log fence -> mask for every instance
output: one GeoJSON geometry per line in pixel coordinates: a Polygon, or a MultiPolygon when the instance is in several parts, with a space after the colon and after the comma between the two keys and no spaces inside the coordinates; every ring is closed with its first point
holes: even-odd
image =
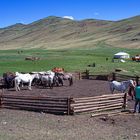
{"type": "Polygon", "coordinates": [[[135,80],[137,85],[139,84],[140,76],[135,76],[125,75],[117,73],[112,73],[113,76],[112,80],[122,81],[129,80],[130,79],[135,80]]]}
{"type": "Polygon", "coordinates": [[[16,95],[7,95],[1,94],[0,102],[0,106],[1,108],[14,109],[26,110],[35,111],[51,113],[58,114],[67,114],[69,115],[69,98],[53,97],[40,97],[28,95],[24,96],[16,95]]]}
{"type": "MultiPolygon", "coordinates": [[[[120,109],[125,108],[127,104],[126,94],[116,94],[110,95],[112,94],[98,96],[90,97],[77,98],[63,97],[48,97],[25,95],[12,95],[4,94],[4,92],[3,91],[0,95],[0,108],[18,109],[29,110],[38,111],[56,114],[67,114],[67,115],[80,113],[97,112],[110,111],[108,110],[120,109]]],[[[78,73],[74,76],[78,79],[86,78],[87,79],[95,79],[92,77],[97,77],[97,76],[101,78],[100,80],[108,80],[109,74],[102,75],[98,74],[95,75],[91,74],[87,69],[84,73],[76,72],[78,73]]],[[[112,73],[111,76],[112,80],[124,81],[125,80],[131,79],[136,80],[137,84],[139,83],[139,76],[132,76],[124,75],[116,73],[112,73]]]]}
{"type": "Polygon", "coordinates": [[[99,112],[106,111],[110,111],[116,109],[120,109],[124,108],[125,110],[127,102],[126,97],[126,92],[125,94],[121,93],[117,93],[119,94],[115,94],[111,95],[112,94],[98,96],[92,97],[76,98],[74,98],[71,104],[71,109],[73,112],[73,114],[82,113],[99,112]]]}
{"type": "Polygon", "coordinates": [[[115,72],[111,73],[103,73],[105,74],[97,73],[94,74],[92,73],[88,70],[86,70],[86,71],[81,73],[80,76],[81,74],[81,79],[85,79],[100,80],[106,80],[106,81],[110,80],[111,82],[111,80],[122,81],[131,80],[129,79],[135,80],[137,85],[138,85],[140,80],[140,76],[137,75],[135,76],[126,75],[115,72]]]}
{"type": "Polygon", "coordinates": [[[98,96],[90,97],[76,98],[72,98],[52,97],[45,97],[26,95],[23,96],[19,95],[13,95],[1,94],[0,97],[0,108],[12,109],[23,110],[34,111],[50,113],[57,114],[62,114],[73,115],[79,113],[99,112],[108,111],[116,109],[121,109],[126,107],[127,100],[126,99],[126,93],[125,95],[121,93],[122,94],[118,94],[110,95],[112,94],[98,96]]]}

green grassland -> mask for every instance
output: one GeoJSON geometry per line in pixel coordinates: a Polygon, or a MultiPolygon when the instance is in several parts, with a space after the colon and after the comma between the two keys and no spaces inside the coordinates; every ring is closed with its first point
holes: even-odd
{"type": "Polygon", "coordinates": [[[2,73],[10,71],[14,72],[17,71],[21,72],[40,71],[46,71],[51,69],[54,67],[62,67],[67,71],[84,71],[87,69],[95,73],[109,73],[113,71],[117,68],[121,68],[121,69],[125,70],[125,73],[133,75],[139,75],[139,62],[134,62],[130,59],[128,60],[124,63],[118,62],[114,62],[113,64],[112,59],[114,54],[120,51],[124,51],[128,53],[132,56],[137,54],[140,50],[138,49],[127,49],[113,48],[106,45],[102,43],[98,44],[97,45],[97,46],[91,49],[87,48],[75,49],[48,50],[36,49],[24,50],[20,53],[17,52],[21,50],[1,50],[0,53],[0,73],[2,76],[2,73]],[[42,59],[35,61],[28,61],[24,59],[29,56],[34,56],[39,57],[42,59]],[[91,64],[95,63],[95,67],[90,67],[87,65],[93,65],[91,64]],[[105,59],[108,58],[108,61],[105,59]]]}

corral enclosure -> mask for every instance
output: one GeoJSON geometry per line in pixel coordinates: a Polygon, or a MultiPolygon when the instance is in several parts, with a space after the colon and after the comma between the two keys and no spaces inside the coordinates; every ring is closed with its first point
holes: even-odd
{"type": "Polygon", "coordinates": [[[109,86],[109,82],[107,81],[95,80],[84,79],[80,80],[75,79],[74,81],[74,85],[70,86],[66,81],[63,86],[57,87],[55,87],[52,89],[40,86],[38,86],[34,87],[32,91],[27,90],[27,87],[22,88],[22,90],[18,92],[13,89],[5,89],[1,94],[1,106],[2,108],[15,109],[19,109],[30,110],[47,112],[57,114],[55,113],[62,114],[70,114],[86,112],[97,112],[105,110],[122,109],[122,105],[126,104],[126,100],[124,103],[124,93],[111,95],[110,93],[109,86]]]}
{"type": "MultiPolygon", "coordinates": [[[[17,110],[1,109],[0,112],[1,123],[0,124],[0,137],[4,139],[24,139],[28,140],[33,139],[37,140],[40,139],[44,139],[53,140],[57,139],[66,140],[64,139],[70,140],[71,138],[76,139],[87,140],[95,138],[96,139],[112,140],[112,139],[116,140],[126,138],[132,139],[139,140],[139,131],[140,133],[139,124],[139,116],[127,116],[120,115],[111,117],[104,121],[99,117],[95,118],[91,118],[91,114],[87,114],[74,116],[67,116],[53,115],[45,113],[40,112],[40,113],[21,110],[15,111],[17,110]]],[[[14,89],[4,90],[4,94],[8,96],[13,95],[23,96],[28,95],[39,96],[44,97],[42,96],[69,97],[92,97],[105,94],[110,94],[109,85],[108,81],[81,79],[83,80],[75,80],[73,86],[69,86],[66,82],[63,87],[54,87],[54,89],[34,87],[32,91],[27,90],[27,87],[25,87],[19,92],[14,91],[14,89]]],[[[128,103],[130,109],[132,109],[134,104],[134,100],[128,103]]]]}
{"type": "Polygon", "coordinates": [[[117,90],[116,93],[118,94],[109,94],[111,93],[110,88],[110,80],[122,80],[124,81],[128,79],[132,79],[136,80],[137,85],[139,82],[139,78],[137,75],[136,77],[114,73],[107,75],[97,75],[89,73],[90,72],[86,70],[86,71],[82,73],[78,72],[79,73],[73,73],[73,75],[74,85],[70,86],[69,87],[69,82],[65,80],[64,85],[54,87],[53,89],[49,87],[45,87],[41,85],[38,85],[34,86],[33,85],[34,91],[27,90],[27,86],[23,88],[23,86],[21,91],[15,91],[15,89],[3,89],[4,85],[1,85],[2,89],[0,100],[1,108],[16,109],[32,110],[37,111],[41,111],[49,113],[67,114],[71,114],[87,112],[97,112],[110,110],[117,109],[122,109],[122,107],[126,108],[126,94],[121,93],[119,94],[117,90]],[[98,80],[92,80],[94,79],[100,79],[98,80]],[[82,79],[82,78],[86,78],[87,79],[82,79]],[[111,78],[109,81],[109,77],[111,78]]]}

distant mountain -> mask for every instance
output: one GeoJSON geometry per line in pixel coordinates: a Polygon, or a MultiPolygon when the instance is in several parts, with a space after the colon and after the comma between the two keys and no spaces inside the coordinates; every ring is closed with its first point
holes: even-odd
{"type": "Polygon", "coordinates": [[[95,47],[101,42],[113,47],[134,48],[140,48],[140,16],[137,16],[130,18],[118,21],[111,21],[91,19],[87,19],[79,21],[72,20],[64,18],[52,16],[45,18],[26,25],[19,23],[16,24],[5,28],[0,28],[0,49],[14,49],[21,48],[28,49],[35,48],[52,49],[75,48],[86,48],[95,47]]]}

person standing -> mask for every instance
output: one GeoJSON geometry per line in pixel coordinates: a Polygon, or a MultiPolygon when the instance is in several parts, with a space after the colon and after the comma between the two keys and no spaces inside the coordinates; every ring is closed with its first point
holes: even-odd
{"type": "Polygon", "coordinates": [[[140,113],[140,86],[136,86],[135,91],[135,100],[134,113],[136,113],[137,109],[137,104],[138,106],[138,113],[140,113]]]}

